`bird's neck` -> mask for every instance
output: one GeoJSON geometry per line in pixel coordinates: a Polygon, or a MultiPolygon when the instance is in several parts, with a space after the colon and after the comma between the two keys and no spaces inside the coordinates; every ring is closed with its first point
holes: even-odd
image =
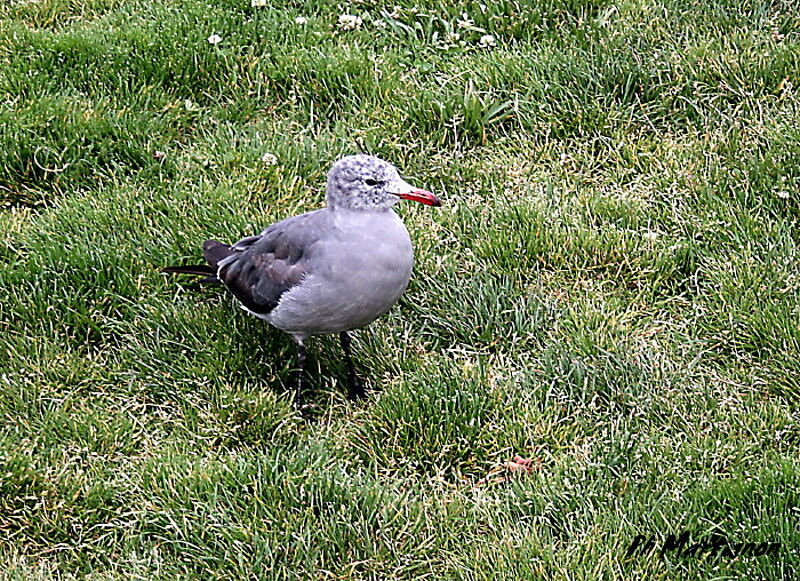
{"type": "Polygon", "coordinates": [[[337,227],[347,230],[351,229],[362,230],[367,229],[379,232],[387,228],[392,228],[395,222],[400,221],[399,216],[390,208],[357,209],[337,208],[332,212],[333,220],[337,227]]]}
{"type": "Polygon", "coordinates": [[[392,214],[392,206],[378,206],[372,205],[355,207],[332,204],[329,202],[326,207],[332,212],[338,214],[369,215],[381,215],[391,211],[392,214]]]}

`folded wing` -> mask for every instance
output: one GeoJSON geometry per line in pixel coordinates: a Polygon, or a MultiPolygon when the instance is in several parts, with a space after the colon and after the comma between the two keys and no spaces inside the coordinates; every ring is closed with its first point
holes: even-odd
{"type": "Polygon", "coordinates": [[[261,235],[244,238],[231,247],[215,241],[207,241],[204,245],[204,254],[210,265],[218,267],[217,276],[247,309],[257,314],[267,314],[276,307],[284,293],[302,282],[303,278],[312,273],[312,258],[315,245],[318,241],[328,215],[319,210],[287,219],[270,226],[261,235]]]}

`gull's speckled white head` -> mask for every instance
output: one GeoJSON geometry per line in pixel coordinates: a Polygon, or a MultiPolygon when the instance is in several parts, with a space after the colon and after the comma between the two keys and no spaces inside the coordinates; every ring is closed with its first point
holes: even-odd
{"type": "Polygon", "coordinates": [[[433,205],[440,205],[439,201],[432,194],[416,189],[401,178],[397,169],[389,163],[374,156],[360,154],[345,157],[336,162],[329,172],[326,191],[326,199],[328,206],[336,209],[341,208],[353,210],[386,210],[395,205],[401,197],[433,205]],[[426,200],[420,200],[420,196],[426,200]]]}

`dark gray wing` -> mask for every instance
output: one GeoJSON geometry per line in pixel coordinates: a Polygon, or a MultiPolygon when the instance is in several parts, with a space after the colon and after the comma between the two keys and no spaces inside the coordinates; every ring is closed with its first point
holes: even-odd
{"type": "Polygon", "coordinates": [[[258,314],[266,314],[274,309],[283,294],[303,280],[312,271],[309,259],[315,245],[329,227],[329,214],[323,209],[292,217],[272,225],[259,235],[245,238],[230,247],[232,254],[219,262],[218,277],[247,309],[258,314]]]}

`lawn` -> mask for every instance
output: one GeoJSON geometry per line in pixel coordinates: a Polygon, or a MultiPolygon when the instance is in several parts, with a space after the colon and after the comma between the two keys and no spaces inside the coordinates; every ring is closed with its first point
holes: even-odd
{"type": "Polygon", "coordinates": [[[378,1],[122,0],[5,0],[0,6],[0,524],[0,580],[147,579],[794,579],[800,563],[800,5],[789,0],[620,0],[378,1]],[[193,289],[158,271],[163,266],[196,261],[205,238],[235,241],[279,219],[322,205],[326,172],[335,159],[362,150],[397,164],[407,181],[440,195],[444,207],[398,206],[415,243],[416,267],[408,293],[388,315],[353,337],[357,362],[372,395],[356,405],[346,400],[346,372],[335,337],[311,339],[312,412],[305,418],[292,407],[294,351],[290,338],[243,312],[220,288],[193,289]],[[781,543],[778,554],[626,554],[638,534],[662,542],[686,530],[697,543],[717,534],[732,543],[781,543]],[[518,455],[531,461],[530,470],[506,471],[501,465],[518,455]]]}

